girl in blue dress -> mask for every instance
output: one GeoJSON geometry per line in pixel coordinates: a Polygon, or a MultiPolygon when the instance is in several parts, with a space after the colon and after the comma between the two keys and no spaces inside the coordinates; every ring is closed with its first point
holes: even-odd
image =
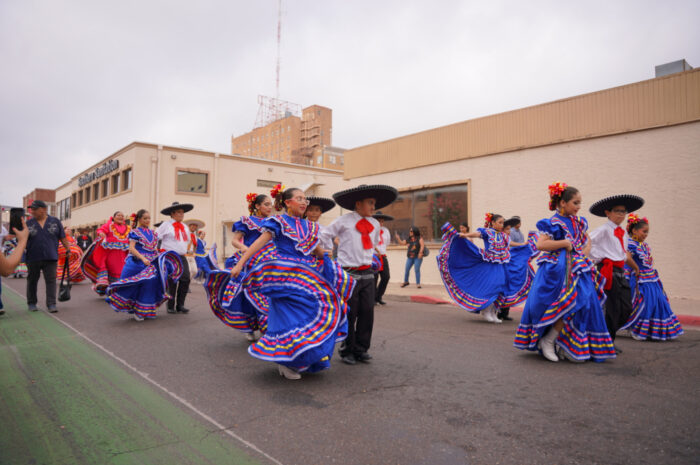
{"type": "Polygon", "coordinates": [[[627,322],[621,329],[626,329],[630,331],[632,338],[643,341],[648,339],[662,341],[674,339],[683,334],[683,330],[676,316],[671,309],[657,270],[653,266],[653,260],[649,246],[645,241],[649,233],[649,223],[647,218],[640,217],[635,214],[629,214],[627,229],[630,238],[628,245],[628,250],[639,267],[639,276],[629,272],[630,286],[632,290],[633,312],[627,322]]]}
{"type": "Polygon", "coordinates": [[[527,244],[511,248],[509,235],[503,233],[504,219],[500,214],[487,213],[484,228],[478,228],[476,232],[458,233],[448,222],[442,227],[444,243],[437,257],[438,267],[446,290],[456,303],[468,311],[482,314],[488,322],[502,323],[496,316],[496,307],[508,308],[521,302],[526,298],[534,272],[530,267],[529,262],[532,252],[527,244]],[[482,238],[485,247],[481,249],[469,240],[473,238],[482,238]]]}
{"type": "Polygon", "coordinates": [[[591,360],[599,362],[616,357],[613,343],[607,330],[602,306],[604,302],[603,280],[587,256],[591,244],[587,234],[588,224],[585,218],[576,216],[581,206],[581,196],[578,190],[563,183],[556,183],[549,186],[550,200],[550,210],[558,210],[552,217],[540,220],[537,224],[539,236],[535,247],[542,252],[537,261],[539,266],[518,327],[514,343],[516,348],[535,351],[539,349],[544,357],[553,362],[559,361],[556,350],[566,359],[576,362],[591,360]]]}
{"type": "Polygon", "coordinates": [[[231,271],[231,275],[242,280],[242,286],[251,288],[269,299],[267,330],[260,340],[249,347],[248,351],[253,357],[277,363],[280,375],[290,379],[299,379],[302,372],[316,372],[328,368],[335,344],[345,338],[347,331],[347,302],[352,292],[355,284],[353,279],[325,253],[318,236],[318,225],[303,218],[308,202],[302,190],[291,188],[279,193],[275,199],[275,205],[278,210],[287,209],[285,214],[272,216],[263,223],[263,233],[248,249],[231,271]],[[275,244],[277,257],[251,265],[249,260],[270,242],[275,244]]]}
{"type": "MultiPolygon", "coordinates": [[[[210,273],[204,285],[208,298],[210,306],[216,317],[226,325],[244,333],[248,341],[255,342],[266,329],[267,312],[269,305],[266,297],[250,289],[242,289],[239,293],[234,292],[241,283],[231,279],[230,270],[237,264],[241,257],[256,240],[261,236],[263,223],[272,211],[273,206],[270,197],[264,194],[249,193],[246,198],[250,216],[243,216],[233,226],[234,235],[232,244],[239,250],[225,261],[225,270],[217,270],[210,273]]],[[[270,244],[254,256],[251,261],[251,265],[271,258],[274,254],[274,246],[270,244]]]]}
{"type": "Polygon", "coordinates": [[[115,311],[131,313],[136,321],[156,318],[156,308],[165,301],[171,298],[167,291],[169,280],[177,281],[182,273],[182,267],[179,256],[172,251],[160,253],[157,248],[158,240],[157,234],[149,228],[150,224],[150,215],[148,211],[142,209],[132,216],[132,224],[137,225],[129,232],[129,253],[122,269],[120,279],[110,284],[106,292],[106,300],[115,311]]]}

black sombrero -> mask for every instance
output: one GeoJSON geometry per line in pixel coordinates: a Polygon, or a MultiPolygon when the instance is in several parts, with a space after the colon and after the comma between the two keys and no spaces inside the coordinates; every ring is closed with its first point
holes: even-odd
{"type": "Polygon", "coordinates": [[[347,210],[355,210],[355,202],[372,197],[376,200],[375,207],[377,209],[385,207],[394,202],[398,196],[398,192],[394,187],[386,185],[360,185],[360,186],[335,193],[333,197],[338,205],[347,210]]]}
{"type": "Polygon", "coordinates": [[[168,216],[174,211],[180,209],[184,210],[184,212],[189,212],[195,207],[191,204],[189,204],[185,203],[181,204],[178,202],[173,202],[172,205],[161,210],[161,214],[168,216]]]}
{"type": "Polygon", "coordinates": [[[628,214],[641,208],[644,204],[644,199],[638,196],[629,194],[621,194],[607,197],[592,204],[589,210],[591,214],[601,217],[605,217],[605,211],[611,211],[615,206],[619,206],[621,205],[625,207],[628,214]]]}
{"type": "Polygon", "coordinates": [[[334,208],[336,204],[334,200],[330,198],[314,196],[307,196],[307,200],[309,201],[309,206],[313,205],[320,206],[322,213],[324,213],[334,208]]]}
{"type": "Polygon", "coordinates": [[[508,227],[508,226],[512,227],[518,224],[519,223],[521,223],[521,220],[519,216],[514,216],[508,219],[509,220],[504,221],[504,227],[508,227]]]}
{"type": "Polygon", "coordinates": [[[382,219],[386,221],[393,221],[394,219],[394,217],[387,215],[380,211],[377,211],[376,213],[372,215],[374,217],[372,218],[378,219],[376,220],[382,219]]]}

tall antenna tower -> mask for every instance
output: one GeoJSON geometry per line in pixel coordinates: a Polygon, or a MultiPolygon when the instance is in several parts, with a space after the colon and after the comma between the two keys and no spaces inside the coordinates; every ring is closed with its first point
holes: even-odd
{"type": "Polygon", "coordinates": [[[276,88],[275,99],[279,100],[280,67],[281,43],[281,34],[282,12],[282,0],[278,0],[278,14],[277,37],[277,50],[276,73],[276,88]]]}
{"type": "Polygon", "coordinates": [[[277,48],[276,65],[275,97],[271,97],[262,95],[258,95],[258,99],[259,107],[254,128],[262,127],[287,116],[301,116],[301,105],[279,99],[281,48],[282,3],[282,0],[278,0],[277,48]]]}

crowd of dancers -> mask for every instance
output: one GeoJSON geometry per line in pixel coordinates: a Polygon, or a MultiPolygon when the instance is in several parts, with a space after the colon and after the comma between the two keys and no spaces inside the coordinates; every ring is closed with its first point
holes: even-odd
{"type": "MultiPolygon", "coordinates": [[[[369,363],[375,305],[382,305],[390,270],[386,254],[391,232],[383,224],[394,219],[378,210],[391,204],[399,195],[394,187],[383,185],[363,185],[335,193],[332,198],[307,197],[301,189],[277,186],[268,194],[249,193],[246,199],[248,211],[232,228],[235,253],[218,268],[215,243],[207,252],[202,222],[183,218],[194,206],[176,202],[160,211],[170,219],[151,228],[151,214],[143,209],[131,215],[129,225],[123,212],[116,212],[97,232],[97,240],[88,246],[85,235],[61,244],[59,270],[65,268],[73,283],[87,278],[115,311],[129,313],[137,322],[156,318],[158,307],[166,301],[168,313],[187,314],[186,300],[191,280],[189,256],[193,256],[197,272],[193,278],[202,281],[212,313],[226,326],[244,334],[250,343],[248,351],[252,357],[275,363],[280,375],[293,380],[328,368],[337,342],[341,361],[349,365],[369,363]],[[337,205],[349,212],[322,227],[319,218],[337,205]]],[[[483,315],[488,322],[501,323],[509,309],[524,302],[524,309],[514,340],[515,348],[536,351],[549,361],[601,362],[622,352],[613,343],[619,330],[627,330],[635,340],[670,340],[684,332],[671,309],[648,247],[649,221],[633,213],[642,207],[645,201],[636,195],[615,195],[592,204],[590,212],[609,221],[589,234],[587,220],[578,214],[583,201],[579,190],[560,182],[549,185],[549,208],[554,214],[537,222],[537,230],[513,242],[508,228],[519,225],[520,218],[507,220],[499,214],[487,213],[484,226],[471,233],[465,223],[458,230],[448,223],[442,227],[444,243],[436,259],[447,293],[462,309],[483,315]],[[484,247],[478,247],[472,240],[481,238],[484,247]]],[[[417,253],[422,259],[424,246],[416,240],[417,253]]]]}

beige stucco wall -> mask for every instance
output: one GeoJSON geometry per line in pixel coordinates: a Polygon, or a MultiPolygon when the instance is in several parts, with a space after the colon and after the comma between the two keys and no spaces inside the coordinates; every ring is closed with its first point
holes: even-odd
{"type": "MultiPolygon", "coordinates": [[[[700,209],[696,200],[700,198],[700,121],[681,125],[510,152],[351,179],[352,183],[387,183],[399,188],[470,179],[471,189],[469,224],[480,225],[486,210],[507,216],[519,214],[523,220],[523,231],[534,229],[537,220],[549,216],[547,186],[554,181],[563,181],[580,189],[583,199],[582,215],[588,218],[592,229],[598,226],[605,220],[588,215],[588,206],[602,197],[618,193],[635,193],[645,198],[646,203],[640,213],[649,218],[651,224],[649,242],[665,288],[670,296],[700,299],[695,268],[699,257],[695,232],[700,229],[700,209]]],[[[392,281],[401,281],[405,262],[405,248],[397,248],[388,253],[393,274],[392,281]]],[[[422,282],[427,283],[441,283],[435,262],[436,248],[422,265],[422,282]]]]}
{"type": "MultiPolygon", "coordinates": [[[[119,159],[120,171],[130,166],[132,170],[132,189],[72,209],[70,218],[63,222],[68,226],[81,226],[104,222],[114,211],[121,210],[127,215],[143,207],[152,213],[152,224],[167,218],[160,214],[160,210],[175,201],[194,204],[194,208],[185,218],[196,218],[204,221],[208,244],[218,243],[219,257],[223,259],[225,231],[229,231],[231,223],[248,214],[245,198],[249,192],[268,193],[270,189],[257,186],[257,180],[280,181],[287,187],[308,187],[307,194],[331,197],[332,193],[347,187],[350,183],[342,179],[342,172],[240,157],[189,149],[136,143],[128,146],[75,176],[57,189],[56,195],[58,200],[70,197],[78,188],[78,178],[108,160],[119,159]],[[208,173],[208,194],[197,194],[176,192],[176,173],[177,169],[195,170],[208,173]]],[[[338,207],[325,214],[321,221],[326,225],[341,213],[338,207]]],[[[228,244],[225,250],[227,256],[232,253],[232,247],[228,244]]],[[[226,236],[226,242],[230,241],[230,236],[226,236]]]]}

